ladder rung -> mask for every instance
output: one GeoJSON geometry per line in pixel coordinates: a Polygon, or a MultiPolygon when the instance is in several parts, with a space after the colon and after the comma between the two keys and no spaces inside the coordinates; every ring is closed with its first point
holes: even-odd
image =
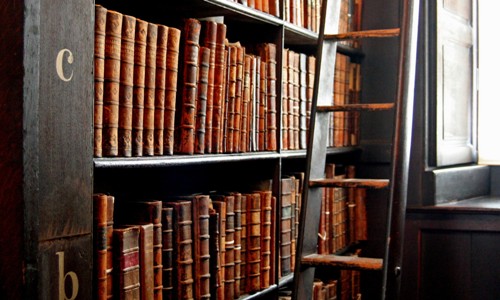
{"type": "Polygon", "coordinates": [[[394,103],[367,103],[365,104],[356,104],[334,105],[329,105],[317,106],[317,111],[320,112],[344,111],[369,111],[388,110],[393,108],[394,107],[394,103]]]}
{"type": "Polygon", "coordinates": [[[356,31],[343,33],[333,34],[325,34],[324,37],[325,40],[337,40],[335,41],[363,38],[375,38],[392,37],[399,36],[400,32],[400,28],[393,28],[391,29],[382,29],[374,30],[356,31]]]}
{"type": "Polygon", "coordinates": [[[379,189],[388,187],[389,183],[389,179],[365,179],[350,178],[346,179],[318,179],[309,181],[309,187],[334,187],[355,188],[364,188],[379,189]]]}
{"type": "Polygon", "coordinates": [[[326,266],[339,268],[343,269],[360,270],[382,270],[383,263],[383,259],[377,258],[373,258],[354,256],[325,255],[315,254],[311,254],[303,257],[301,262],[303,266],[316,267],[326,266]]]}

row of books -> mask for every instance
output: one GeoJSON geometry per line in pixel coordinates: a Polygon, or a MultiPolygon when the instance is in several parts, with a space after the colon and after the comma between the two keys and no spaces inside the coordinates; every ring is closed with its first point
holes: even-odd
{"type": "Polygon", "coordinates": [[[181,154],[224,153],[256,151],[277,151],[276,134],[276,67],[276,44],[266,43],[245,47],[236,42],[229,42],[226,37],[226,24],[210,21],[200,21],[196,19],[185,19],[182,30],[148,22],[96,5],[95,54],[94,157],[129,156],[145,156],[181,154]]]}
{"type": "Polygon", "coordinates": [[[277,199],[267,190],[245,193],[203,194],[177,197],[166,200],[136,201],[124,200],[116,201],[114,196],[103,194],[94,194],[94,246],[96,299],[236,299],[245,294],[251,294],[266,288],[275,283],[275,235],[271,233],[277,230],[273,218],[277,199]]]}
{"type": "MultiPolygon", "coordinates": [[[[344,300],[361,300],[362,296],[359,283],[360,275],[359,271],[347,270],[342,270],[336,279],[327,279],[315,278],[313,282],[311,300],[335,300],[339,299],[344,300]]],[[[278,300],[292,300],[291,291],[287,290],[282,290],[279,294],[278,300]]]]}
{"type": "Polygon", "coordinates": [[[235,2],[239,3],[243,5],[272,15],[278,17],[280,17],[280,1],[278,0],[229,0],[227,1],[235,2]]]}
{"type": "Polygon", "coordinates": [[[315,32],[319,31],[321,12],[321,0],[283,0],[284,12],[284,20],[289,22],[293,24],[315,32]]]}

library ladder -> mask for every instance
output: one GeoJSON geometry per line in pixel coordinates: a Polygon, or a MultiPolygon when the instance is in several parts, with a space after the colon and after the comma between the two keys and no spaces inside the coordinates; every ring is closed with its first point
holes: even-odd
{"type": "Polygon", "coordinates": [[[312,299],[313,283],[316,267],[326,268],[360,270],[371,270],[380,273],[380,299],[397,299],[400,291],[403,238],[407,193],[413,107],[416,55],[416,45],[418,22],[418,0],[403,0],[403,6],[400,15],[400,28],[338,33],[340,6],[340,0],[322,0],[322,6],[320,30],[318,40],[316,69],[310,125],[310,133],[307,151],[307,163],[297,245],[294,276],[293,299],[312,299]],[[321,212],[322,191],[323,187],[366,188],[388,188],[388,201],[387,222],[383,257],[379,258],[333,255],[319,255],[317,249],[318,235],[310,233],[318,232],[321,212]],[[334,111],[368,111],[388,109],[394,110],[394,119],[390,179],[321,179],[324,175],[326,159],[327,138],[329,114],[334,111]],[[396,100],[388,104],[384,103],[374,104],[331,105],[337,44],[341,40],[360,38],[390,37],[399,35],[399,50],[396,100]]]}

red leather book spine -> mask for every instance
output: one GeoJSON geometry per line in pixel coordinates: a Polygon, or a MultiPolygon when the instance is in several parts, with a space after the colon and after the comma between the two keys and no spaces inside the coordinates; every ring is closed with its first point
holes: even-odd
{"type": "Polygon", "coordinates": [[[221,144],[221,137],[223,116],[222,113],[223,97],[225,60],[224,61],[225,47],[224,41],[226,37],[226,25],[221,23],[217,23],[216,47],[214,73],[214,89],[213,108],[212,131],[212,149],[211,153],[222,153],[221,144]]]}
{"type": "Polygon", "coordinates": [[[168,35],[166,71],[165,101],[164,116],[164,132],[163,149],[165,155],[172,155],[174,150],[175,113],[176,107],[177,88],[178,78],[178,65],[179,55],[180,39],[181,33],[179,29],[170,27],[168,31],[168,35]]]}
{"type": "Polygon", "coordinates": [[[275,16],[278,17],[280,16],[280,11],[279,0],[268,0],[269,2],[269,12],[270,14],[275,16]]]}
{"type": "Polygon", "coordinates": [[[118,156],[118,119],[119,113],[118,109],[119,103],[120,72],[121,56],[121,36],[123,15],[119,12],[108,10],[106,20],[105,55],[104,81],[103,104],[103,140],[102,144],[103,156],[118,156]]]}
{"type": "Polygon", "coordinates": [[[217,23],[213,21],[204,21],[202,24],[203,31],[202,32],[202,36],[200,39],[200,43],[205,47],[209,48],[210,50],[208,77],[207,96],[205,128],[205,153],[212,153],[212,137],[213,115],[213,107],[215,84],[215,62],[216,50],[217,28],[217,23]]]}
{"type": "Polygon", "coordinates": [[[163,147],[164,145],[164,119],[166,87],[166,59],[168,39],[168,35],[169,27],[162,25],[158,25],[157,47],[156,60],[155,94],[154,119],[154,155],[163,155],[164,151],[163,147]]]}
{"type": "Polygon", "coordinates": [[[238,44],[236,48],[236,84],[234,108],[233,137],[233,148],[232,152],[242,152],[240,142],[241,137],[242,115],[242,107],[241,109],[243,98],[243,86],[244,66],[244,62],[245,48],[238,44]]]}
{"type": "Polygon", "coordinates": [[[123,19],[121,43],[121,54],[120,77],[119,102],[118,136],[118,156],[130,157],[132,154],[132,118],[133,96],[133,82],[134,60],[134,50],[135,36],[136,18],[128,15],[124,15],[123,19]]]}
{"type": "Polygon", "coordinates": [[[150,156],[154,155],[154,116],[156,79],[156,57],[157,49],[158,29],[158,25],[152,23],[148,23],[148,28],[146,48],[146,56],[145,79],[144,102],[143,132],[143,156],[150,156]]]}
{"type": "Polygon", "coordinates": [[[196,115],[195,138],[194,153],[199,154],[204,154],[205,150],[206,127],[207,103],[207,93],[208,85],[209,69],[210,49],[206,47],[200,47],[199,57],[198,92],[196,103],[196,115]]]}
{"type": "Polygon", "coordinates": [[[140,295],[140,269],[139,246],[139,228],[136,226],[128,226],[122,227],[114,228],[113,232],[114,252],[113,256],[114,266],[114,289],[115,287],[114,295],[120,299],[130,299],[129,297],[137,297],[132,299],[139,299],[140,295]]]}
{"type": "Polygon", "coordinates": [[[94,157],[102,157],[102,137],[103,115],[103,99],[104,81],[105,59],[105,47],[106,21],[107,9],[100,5],[95,5],[95,21],[94,54],[94,133],[94,157]]]}
{"type": "Polygon", "coordinates": [[[94,248],[94,281],[95,293],[94,295],[95,299],[107,299],[107,276],[106,272],[107,266],[107,232],[106,234],[107,225],[106,217],[107,211],[107,195],[103,194],[93,194],[94,208],[94,219],[93,223],[94,231],[94,242],[93,240],[94,248]]]}
{"type": "Polygon", "coordinates": [[[148,26],[148,22],[138,19],[136,21],[135,41],[134,52],[134,76],[133,83],[134,81],[133,91],[132,136],[132,156],[143,156],[143,130],[144,108],[145,70],[146,72],[146,49],[148,26]]]}
{"type": "Polygon", "coordinates": [[[194,138],[197,89],[198,61],[199,51],[199,38],[201,29],[201,25],[199,21],[195,19],[186,19],[184,23],[183,35],[181,35],[182,59],[180,63],[182,79],[179,83],[179,93],[177,97],[176,126],[176,131],[174,141],[174,152],[184,154],[194,154],[194,138]]]}

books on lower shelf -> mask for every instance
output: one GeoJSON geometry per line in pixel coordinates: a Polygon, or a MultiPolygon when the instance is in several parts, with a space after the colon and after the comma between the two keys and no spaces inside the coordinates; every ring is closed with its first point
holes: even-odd
{"type": "Polygon", "coordinates": [[[274,284],[275,264],[274,230],[278,228],[274,223],[274,219],[276,198],[270,190],[255,190],[251,192],[231,192],[170,196],[160,200],[128,199],[117,199],[113,196],[100,193],[94,195],[95,225],[95,239],[94,244],[96,273],[94,285],[99,299],[109,299],[108,295],[132,295],[139,297],[133,299],[234,299],[266,289],[274,284]],[[112,214],[115,221],[110,229],[107,224],[108,212],[112,214]],[[112,247],[108,247],[108,230],[112,230],[113,234],[112,247]],[[107,261],[113,262],[111,277],[107,276],[107,261]],[[107,286],[114,286],[112,294],[107,291],[107,286]]]}
{"type": "Polygon", "coordinates": [[[264,43],[245,46],[236,41],[228,41],[226,24],[187,18],[180,29],[150,22],[96,5],[95,64],[95,139],[94,157],[158,156],[178,154],[235,153],[259,151],[277,151],[277,140],[277,51],[275,43],[264,43]]]}

